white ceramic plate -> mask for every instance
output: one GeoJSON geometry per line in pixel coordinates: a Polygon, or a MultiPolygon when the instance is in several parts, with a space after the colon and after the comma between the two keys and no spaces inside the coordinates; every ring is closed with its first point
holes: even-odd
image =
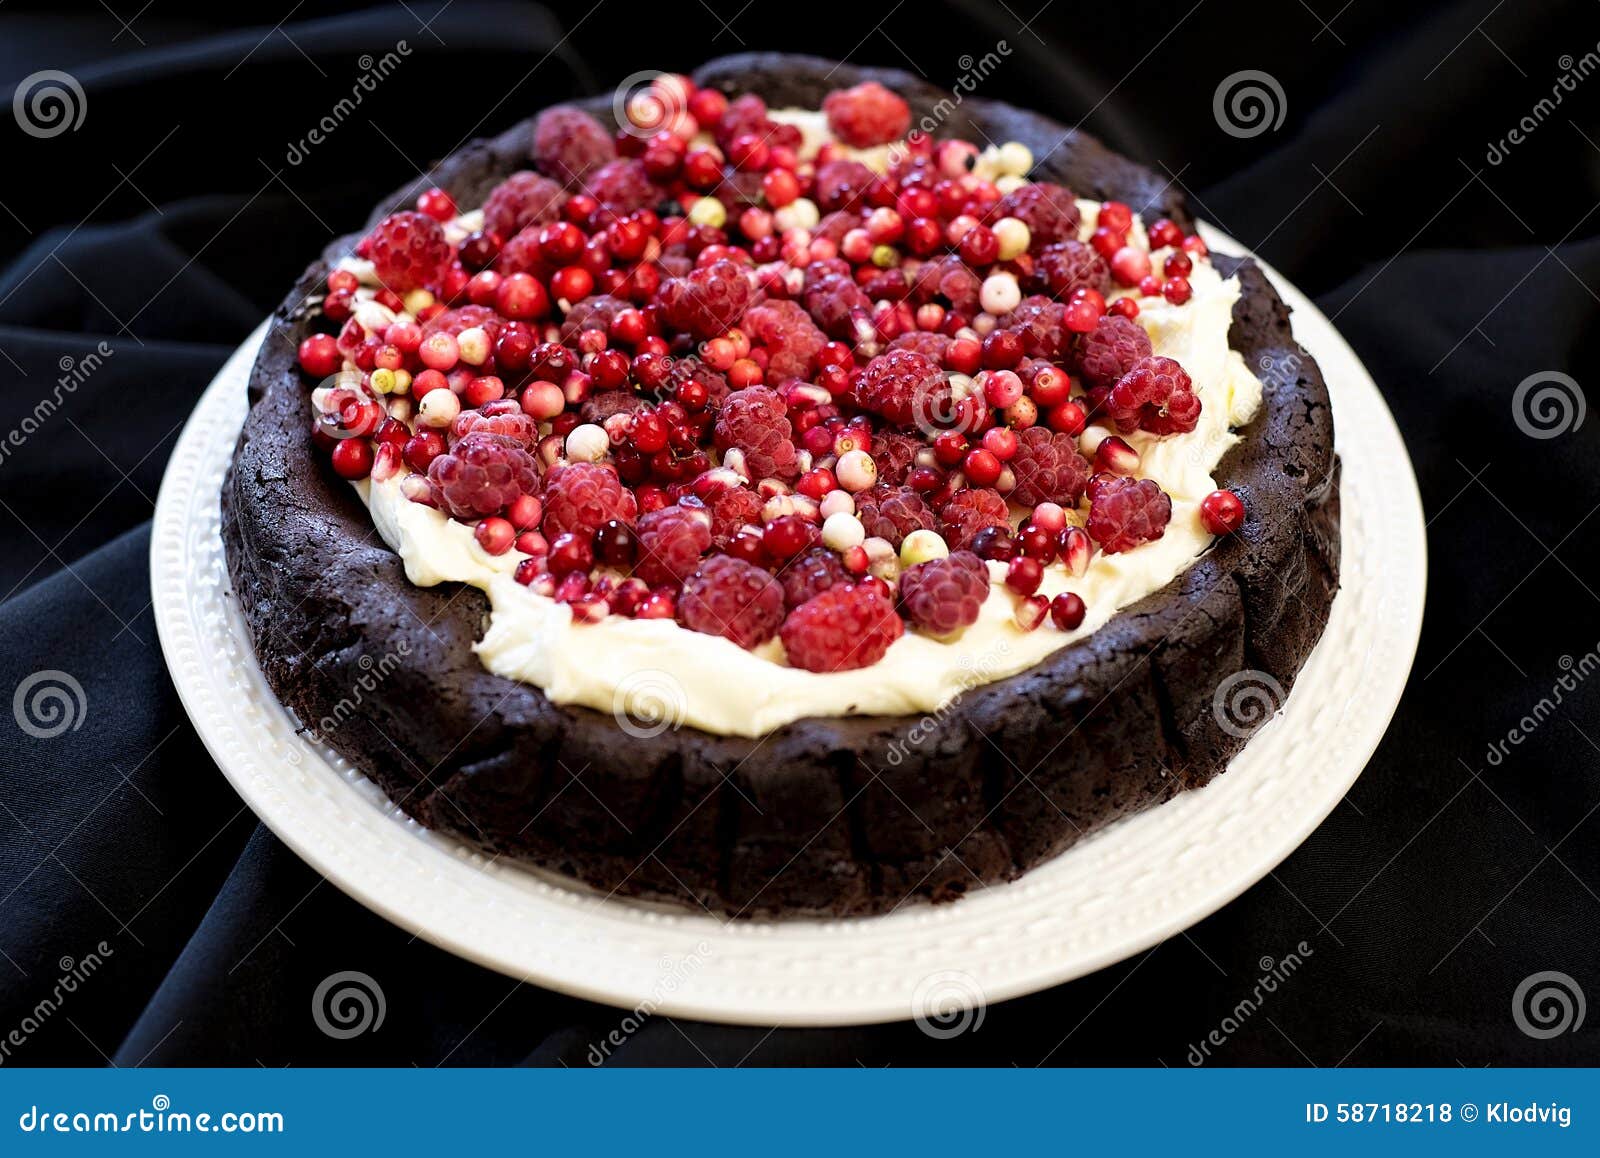
{"type": "MultiPolygon", "coordinates": [[[[1294,308],[1296,335],[1322,367],[1332,397],[1343,464],[1342,583],[1328,626],[1283,710],[1213,784],[1114,825],[1012,884],[981,890],[950,906],[911,905],[889,916],[846,920],[725,923],[705,914],[615,899],[484,856],[412,823],[336,754],[307,740],[264,682],[228,583],[219,531],[219,489],[245,414],[246,379],[266,325],[241,346],[205,393],[175,448],[157,503],[151,553],[154,604],[161,640],[181,697],[208,749],[245,801],[280,838],[342,890],[402,927],[450,951],[525,981],[627,1008],[641,1005],[677,1016],[756,1024],[831,1025],[925,1017],[938,1025],[960,1024],[960,1011],[1061,983],[1137,953],[1209,915],[1266,874],[1304,840],[1346,793],[1384,733],[1406,681],[1421,630],[1426,543],[1420,499],[1402,439],[1374,383],[1346,343],[1306,298],[1273,272],[1274,284],[1294,308]]],[[[1214,249],[1242,252],[1231,240],[1207,230],[1214,249]]]]}

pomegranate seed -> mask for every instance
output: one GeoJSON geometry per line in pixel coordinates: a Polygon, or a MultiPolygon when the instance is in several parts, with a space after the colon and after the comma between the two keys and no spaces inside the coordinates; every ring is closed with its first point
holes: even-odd
{"type": "Polygon", "coordinates": [[[572,532],[559,533],[550,544],[548,562],[550,572],[558,576],[574,573],[585,574],[594,564],[594,554],[590,542],[584,537],[572,532]]]}
{"type": "Polygon", "coordinates": [[[1060,558],[1070,574],[1075,577],[1082,577],[1087,571],[1093,547],[1092,541],[1083,527],[1069,526],[1060,532],[1058,549],[1060,558]]]}
{"type": "Polygon", "coordinates": [[[1056,535],[1043,526],[1030,522],[1020,527],[1015,536],[1015,540],[1019,549],[1022,554],[1046,565],[1054,559],[1057,549],[1056,535]]]}
{"type": "Polygon", "coordinates": [[[514,543],[517,533],[511,522],[504,518],[496,516],[480,520],[474,529],[474,537],[482,549],[489,555],[496,556],[506,553],[514,543]]]}
{"type": "Polygon", "coordinates": [[[1045,621],[1049,612],[1049,601],[1043,595],[1031,595],[1018,601],[1013,617],[1018,628],[1025,632],[1030,632],[1040,627],[1045,621]]]}
{"type": "Polygon", "coordinates": [[[1064,631],[1072,631],[1082,625],[1086,614],[1086,606],[1080,596],[1071,592],[1062,592],[1051,601],[1050,608],[1051,619],[1057,628],[1064,631]]]}
{"type": "Polygon", "coordinates": [[[1095,462],[1097,469],[1120,475],[1130,475],[1137,471],[1141,460],[1138,454],[1122,437],[1112,435],[1101,441],[1095,452],[1095,462]]]}
{"type": "Polygon", "coordinates": [[[1243,525],[1245,514],[1244,505],[1238,496],[1230,490],[1220,489],[1210,493],[1200,502],[1200,519],[1209,533],[1220,536],[1233,533],[1243,525]]]}

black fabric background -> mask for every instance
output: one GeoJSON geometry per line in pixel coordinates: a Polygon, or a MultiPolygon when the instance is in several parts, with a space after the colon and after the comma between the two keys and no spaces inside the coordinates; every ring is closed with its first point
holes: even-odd
{"type": "Polygon", "coordinates": [[[1600,9],[1591,3],[1162,3],[974,2],[777,6],[716,0],[650,9],[616,0],[559,14],[508,0],[356,7],[239,1],[200,24],[171,5],[11,3],[0,12],[0,89],[44,68],[69,70],[87,92],[83,126],[48,140],[24,136],[0,107],[0,432],[17,429],[63,373],[103,341],[113,353],[0,468],[0,694],[43,668],[72,672],[88,695],[81,728],[39,741],[0,715],[0,1037],[50,993],[62,959],[110,947],[104,968],[3,1060],[9,1064],[585,1064],[589,1045],[618,1025],[619,1013],[484,972],[412,938],[326,885],[244,810],[189,728],[164,666],[149,611],[147,520],[174,437],[198,393],[329,236],[356,228],[375,199],[469,133],[495,131],[554,99],[748,47],[805,50],[912,69],[945,84],[1003,38],[1012,52],[981,89],[1085,126],[1183,185],[1202,214],[1261,251],[1330,313],[1373,372],[1404,430],[1429,514],[1429,606],[1415,671],[1389,734],[1348,798],[1285,864],[1216,915],[1152,950],[1072,984],[989,1008],[979,1029],[936,1041],[910,1024],[826,1031],[731,1028],[655,1017],[613,1054],[616,1064],[1185,1064],[1190,1049],[1251,993],[1260,960],[1309,946],[1303,969],[1213,1053],[1212,1064],[1600,1063],[1600,1012],[1579,1030],[1537,1040],[1516,1027],[1511,997],[1526,976],[1555,969],[1600,1000],[1600,679],[1582,683],[1497,767],[1485,753],[1600,641],[1600,417],[1547,440],[1518,431],[1511,393],[1529,374],[1559,370],[1592,391],[1600,321],[1600,78],[1581,79],[1546,116],[1533,108],[1600,39],[1600,9]],[[309,1010],[317,982],[346,968],[377,978],[389,1006],[382,1030],[342,1042],[319,1032],[309,1010]],[[1217,83],[1242,68],[1270,72],[1287,94],[1284,124],[1247,140],[1224,134],[1211,113],[1217,83]],[[354,83],[361,57],[406,39],[414,54],[307,162],[292,167],[284,154],[354,83]],[[1497,165],[1489,145],[1532,114],[1537,127],[1497,165]]]}

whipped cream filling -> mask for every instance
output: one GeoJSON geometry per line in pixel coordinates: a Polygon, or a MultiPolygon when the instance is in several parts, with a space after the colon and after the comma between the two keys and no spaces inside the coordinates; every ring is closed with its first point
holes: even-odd
{"type": "MultiPolygon", "coordinates": [[[[402,560],[408,580],[422,587],[456,581],[484,590],[492,607],[486,632],[474,649],[489,672],[539,687],[553,702],[591,707],[650,733],[685,725],[716,734],[758,737],[803,717],[935,713],[969,689],[1019,673],[1105,625],[1118,611],[1158,590],[1187,569],[1212,541],[1199,519],[1198,503],[1217,486],[1212,473],[1261,404],[1262,386],[1226,340],[1240,284],[1199,258],[1190,277],[1194,297],[1182,307],[1143,297],[1137,320],[1149,333],[1155,353],[1177,359],[1189,373],[1203,405],[1195,431],[1160,439],[1140,431],[1123,437],[1141,454],[1140,475],[1156,480],[1172,499],[1172,519],[1161,538],[1120,554],[1095,553],[1085,575],[1074,579],[1060,563],[1046,567],[1040,594],[1078,593],[1088,610],[1080,628],[1064,633],[1048,623],[1028,633],[1013,618],[1019,601],[1003,584],[1005,565],[990,562],[992,586],[977,621],[955,638],[942,640],[907,631],[877,664],[857,670],[818,674],[787,666],[778,638],[749,652],[720,637],[690,631],[672,621],[608,617],[597,623],[575,623],[568,607],[516,583],[513,574],[524,555],[514,550],[495,557],[481,550],[470,527],[405,497],[399,476],[356,484],[380,535],[402,560]]],[[[806,155],[830,139],[822,113],[779,109],[770,115],[801,127],[806,155]]],[[[887,166],[887,148],[850,152],[876,170],[887,166]]],[[[1099,203],[1082,200],[1085,239],[1099,203]]],[[[473,224],[469,213],[451,224],[464,234],[473,224]]],[[[1085,452],[1092,455],[1097,430],[1084,432],[1085,452]]],[[[1133,234],[1143,244],[1143,224],[1135,220],[1133,234]]]]}

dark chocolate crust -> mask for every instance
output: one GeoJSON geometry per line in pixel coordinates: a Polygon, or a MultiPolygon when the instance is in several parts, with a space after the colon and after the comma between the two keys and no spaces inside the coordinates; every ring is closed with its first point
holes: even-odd
{"type": "MultiPolygon", "coordinates": [[[[637,740],[605,713],[553,704],[536,688],[489,674],[470,649],[485,625],[487,598],[468,586],[413,587],[354,495],[313,450],[296,346],[320,321],[305,303],[324,281],[326,265],[313,265],[278,312],[250,379],[250,410],[221,499],[229,571],[267,680],[284,703],[422,823],[478,845],[582,880],[609,894],[668,898],[738,915],[870,914],[919,897],[950,899],[977,885],[1012,879],[1107,823],[1211,780],[1246,742],[1219,724],[1212,701],[1219,684],[1241,670],[1263,671],[1287,690],[1322,632],[1337,585],[1340,516],[1332,418],[1321,373],[1292,337],[1288,309],[1253,262],[1216,259],[1243,284],[1229,339],[1266,385],[1265,405],[1216,474],[1244,498],[1248,520],[1166,587],[1116,615],[1104,628],[1020,675],[972,689],[931,718],[806,718],[755,741],[680,729],[637,740]]],[[[1098,198],[1121,198],[1143,213],[1191,221],[1180,196],[1169,184],[1083,135],[1007,105],[948,95],[909,75],[789,55],[748,55],[712,61],[695,77],[700,84],[759,93],[775,105],[818,106],[826,90],[876,78],[904,95],[939,135],[1026,142],[1041,160],[1034,174],[1098,198]]],[[[428,174],[465,205],[478,204],[506,174],[529,165],[530,121],[494,139],[472,143],[428,174]]],[[[415,185],[386,200],[375,220],[415,196],[415,185]]],[[[586,107],[609,120],[609,98],[586,107]]]]}

